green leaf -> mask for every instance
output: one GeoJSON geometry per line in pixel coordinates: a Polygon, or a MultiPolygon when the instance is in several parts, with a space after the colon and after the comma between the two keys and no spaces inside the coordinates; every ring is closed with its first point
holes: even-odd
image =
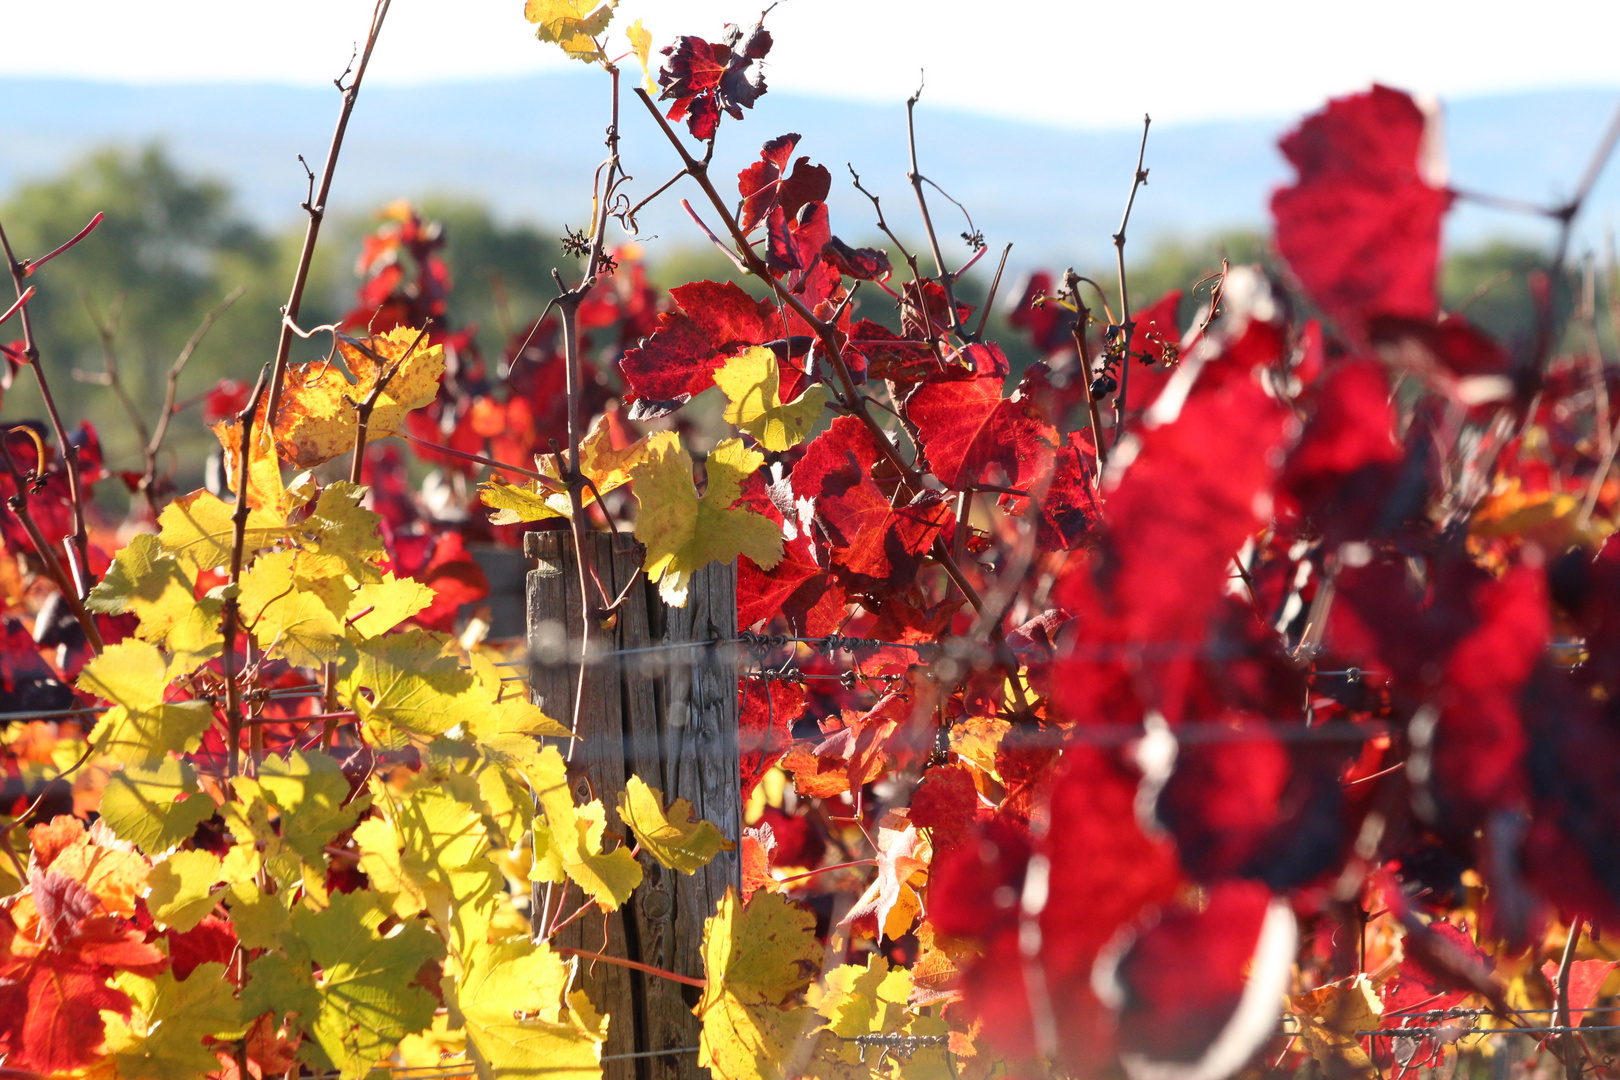
{"type": "Polygon", "coordinates": [[[545,875],[545,858],[555,858],[566,875],[604,910],[611,910],[623,904],[642,880],[642,868],[624,846],[603,854],[602,842],[605,831],[605,811],[599,799],[576,808],[570,789],[565,763],[556,747],[547,746],[533,759],[528,778],[544,812],[551,843],[548,852],[536,852],[535,870],[545,875]]]}
{"type": "Polygon", "coordinates": [[[421,921],[407,921],[383,936],[376,931],[388,914],[374,893],[332,893],[330,907],[316,913],[302,906],[293,911],[291,936],[296,938],[322,973],[316,989],[320,1003],[307,1030],[341,1072],[341,1080],[358,1080],[392,1052],[402,1037],[426,1030],[431,1024],[437,1000],[415,980],[424,965],[443,956],[443,944],[421,921]]]}
{"type": "Polygon", "coordinates": [[[205,701],[165,703],[163,699],[169,680],[169,667],[161,652],[150,644],[133,638],[112,645],[85,666],[77,682],[78,689],[114,704],[96,726],[94,742],[99,754],[130,765],[156,769],[170,752],[187,752],[196,748],[213,719],[213,711],[205,701]]]}
{"type": "Polygon", "coordinates": [[[213,815],[216,808],[213,800],[199,789],[194,768],[188,762],[166,758],[154,769],[127,767],[110,775],[100,806],[101,820],[120,838],[134,843],[149,856],[161,855],[191,837],[200,823],[213,815]]]}
{"type": "MultiPolygon", "coordinates": [[[[307,1023],[313,1021],[321,1010],[322,1002],[308,959],[301,955],[297,960],[277,952],[266,952],[248,963],[242,996],[242,1010],[245,1017],[256,1018],[269,1012],[278,1020],[290,1014],[298,1015],[307,1023]]],[[[247,947],[247,939],[241,938],[243,945],[247,947]]]]}
{"type": "Polygon", "coordinates": [[[177,982],[170,971],[148,978],[125,971],[116,976],[112,985],[129,996],[132,1007],[128,1021],[111,1012],[102,1013],[107,1022],[105,1048],[116,1059],[118,1075],[126,1080],[189,1080],[221,1070],[213,1049],[202,1044],[203,1037],[227,1040],[241,1037],[246,1031],[239,1002],[232,994],[223,963],[211,962],[197,966],[185,981],[177,982]]]}
{"type": "Polygon", "coordinates": [[[780,397],[780,369],[775,353],[768,347],[754,346],[734,356],[715,372],[715,382],[730,401],[724,418],[754,437],[767,451],[782,452],[804,441],[819,421],[828,398],[826,388],[820,384],[809,385],[793,402],[783,403],[780,397]]]}
{"type": "Polygon", "coordinates": [[[600,1080],[600,1053],[607,1031],[607,1018],[596,1017],[582,991],[571,998],[567,993],[571,972],[545,944],[535,945],[521,938],[477,945],[468,955],[465,974],[457,986],[446,980],[447,1001],[454,1001],[450,1019],[465,1029],[469,1051],[481,1077],[545,1080],[600,1080]]]}
{"type": "MultiPolygon", "coordinates": [[[[289,914],[276,897],[263,893],[255,883],[249,881],[232,886],[226,901],[231,917],[231,922],[243,947],[250,949],[267,949],[275,944],[279,935],[289,927],[289,914]]],[[[248,1015],[255,1016],[266,1010],[260,1009],[248,1015]]]]}
{"type": "Polygon", "coordinates": [[[484,936],[495,897],[504,887],[503,877],[488,857],[491,849],[482,814],[437,786],[423,786],[403,798],[378,801],[385,816],[364,821],[355,829],[354,838],[362,853],[360,865],[375,889],[392,899],[394,915],[404,919],[427,910],[446,937],[461,945],[484,936]]]}
{"type": "Polygon", "coordinates": [[[316,752],[308,755],[295,751],[285,759],[272,755],[260,765],[258,781],[266,796],[280,812],[280,836],[283,843],[310,866],[325,867],[324,847],[339,833],[347,830],[370,804],[370,795],[361,793],[349,801],[350,787],[338,761],[326,753],[316,752]]]}
{"type": "Polygon", "coordinates": [[[679,799],[665,811],[662,792],[649,786],[637,776],[631,775],[618,807],[619,816],[634,832],[643,849],[664,866],[690,875],[713,859],[721,850],[733,850],[735,845],[723,837],[715,823],[705,820],[692,820],[693,808],[687,800],[679,799]]]}
{"type": "Polygon", "coordinates": [[[210,852],[202,850],[180,850],[154,865],[148,878],[147,906],[153,918],[161,924],[182,932],[192,929],[212,910],[223,890],[214,888],[222,878],[223,860],[210,852]]]}

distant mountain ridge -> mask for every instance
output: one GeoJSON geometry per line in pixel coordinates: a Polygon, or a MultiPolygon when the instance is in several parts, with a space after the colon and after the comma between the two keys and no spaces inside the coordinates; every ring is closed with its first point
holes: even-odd
{"type": "MultiPolygon", "coordinates": [[[[501,217],[579,226],[587,216],[590,177],[601,157],[606,107],[603,81],[578,73],[410,88],[367,87],[361,95],[338,172],[333,202],[337,209],[369,209],[399,197],[439,193],[482,200],[501,217]]],[[[26,179],[48,176],[98,146],[163,141],[181,166],[229,182],[243,211],[262,224],[295,219],[306,188],[297,153],[319,168],[339,103],[335,91],[271,85],[216,84],[135,86],[77,80],[0,79],[0,194],[26,179]]],[[[921,170],[966,205],[991,246],[1014,240],[1016,265],[1106,262],[1130,177],[1140,130],[1074,131],[930,107],[925,98],[917,113],[921,170]]],[[[1620,98],[1620,89],[1540,91],[1447,102],[1446,127],[1451,176],[1459,187],[1547,203],[1572,189],[1620,98]]],[[[1263,225],[1269,191],[1290,176],[1274,142],[1297,118],[1154,126],[1148,146],[1149,185],[1139,198],[1131,236],[1142,241],[1263,225]]],[[[833,228],[852,240],[874,235],[872,207],[851,188],[845,162],[852,162],[904,236],[913,234],[914,204],[906,184],[904,103],[883,107],[773,92],[741,123],[723,123],[714,172],[728,181],[770,137],[792,130],[805,136],[798,150],[833,170],[833,228]]],[[[673,174],[679,161],[628,90],[622,103],[626,163],[643,194],[673,174]]],[[[1451,240],[1466,243],[1499,233],[1542,239],[1550,233],[1545,223],[1469,206],[1452,215],[1451,240]]],[[[643,214],[643,232],[683,246],[698,238],[678,202],[701,194],[688,181],[643,214]]],[[[1584,221],[1588,242],[1600,237],[1620,211],[1620,163],[1610,163],[1584,221]]],[[[967,226],[942,199],[934,218],[952,237],[967,226]]]]}

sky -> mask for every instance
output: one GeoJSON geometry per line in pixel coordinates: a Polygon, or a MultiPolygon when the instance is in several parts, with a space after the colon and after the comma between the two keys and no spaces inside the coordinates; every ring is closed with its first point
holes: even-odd
{"type": "MultiPolygon", "coordinates": [[[[1447,0],[1065,0],[1021,4],[975,0],[782,0],[766,21],[776,40],[767,77],[774,88],[882,103],[904,100],[925,68],[927,101],[1002,116],[1089,130],[1135,124],[1148,112],[1160,123],[1295,114],[1376,80],[1443,99],[1540,88],[1620,85],[1611,47],[1620,37],[1620,4],[1610,0],[1539,0],[1533,5],[1447,0]]],[[[337,75],[368,22],[373,0],[0,0],[6,75],[82,77],[143,83],[232,81],[322,84],[337,75]]],[[[505,77],[566,66],[559,50],[534,41],[518,0],[395,0],[369,77],[398,86],[505,77]]],[[[622,29],[639,16],[659,46],[684,33],[717,37],[723,24],[757,19],[761,0],[622,0],[611,35],[622,46],[622,29]]]]}

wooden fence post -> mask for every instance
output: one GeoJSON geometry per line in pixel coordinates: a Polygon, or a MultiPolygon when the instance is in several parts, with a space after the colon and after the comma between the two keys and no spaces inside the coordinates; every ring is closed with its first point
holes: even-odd
{"type": "MultiPolygon", "coordinates": [[[[570,774],[577,801],[599,798],[608,809],[609,830],[629,833],[614,811],[631,773],[662,791],[666,800],[687,799],[698,816],[715,822],[729,841],[740,840],[741,816],[735,648],[728,644],[736,635],[735,566],[714,563],[693,575],[686,607],[669,608],[645,579],[636,577],[644,552],[630,537],[595,531],[584,534],[601,583],[616,596],[634,581],[611,629],[594,633],[570,774]]],[[[666,870],[648,855],[640,855],[645,879],[626,907],[604,918],[591,910],[559,934],[556,943],[623,957],[685,975],[702,977],[702,926],[729,887],[740,887],[740,864],[734,851],[722,853],[693,876],[666,870]]],[[[527,581],[530,677],[537,704],[565,726],[572,720],[578,669],[581,602],[576,558],[569,530],[527,533],[524,552],[537,562],[527,581]]],[[[699,990],[616,966],[584,962],[584,983],[596,1007],[612,1015],[604,1057],[695,1048],[701,1027],[690,1012],[699,990]]],[[[694,1052],[604,1061],[604,1080],[692,1080],[701,1074],[694,1052]]],[[[564,895],[565,914],[584,902],[572,887],[564,895]]]]}

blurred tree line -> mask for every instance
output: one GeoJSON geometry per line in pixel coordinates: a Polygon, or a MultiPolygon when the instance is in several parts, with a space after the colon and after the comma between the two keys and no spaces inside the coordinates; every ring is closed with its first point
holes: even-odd
{"type": "MultiPolygon", "coordinates": [[[[140,438],[110,391],[88,379],[69,380],[70,367],[93,379],[112,352],[124,387],[149,425],[161,411],[167,370],[204,315],[238,286],[244,295],[216,321],[182,377],[178,401],[196,398],[227,376],[249,381],[273,355],[280,316],[305,230],[301,219],[274,233],[242,218],[226,185],[181,172],[158,146],[135,152],[110,150],[88,157],[59,176],[21,186],[0,204],[0,216],[20,257],[41,253],[73,234],[100,210],[107,218],[91,237],[41,275],[39,293],[29,306],[54,389],[70,423],[89,418],[98,427],[111,468],[137,467],[140,438]]],[[[485,358],[496,359],[511,332],[537,315],[554,291],[549,271],[572,260],[561,251],[556,228],[496,221],[484,207],[464,201],[426,199],[420,206],[425,219],[440,222],[449,240],[443,252],[455,286],[450,312],[458,328],[475,323],[485,358]]],[[[1511,344],[1534,324],[1526,273],[1546,261],[1536,249],[1500,242],[1448,256],[1441,281],[1448,310],[1467,304],[1469,317],[1511,344]]],[[[1276,263],[1260,233],[1235,233],[1199,241],[1163,243],[1130,251],[1132,301],[1143,306],[1173,288],[1186,288],[1219,267],[1220,261],[1276,263]]],[[[305,327],[335,321],[352,303],[361,238],[377,224],[370,214],[332,215],[324,225],[300,321],[305,327]]],[[[661,250],[648,264],[651,280],[665,286],[703,277],[730,278],[732,267],[710,248],[696,247],[661,250]]],[[[199,421],[175,423],[168,445],[179,473],[195,478],[213,442],[199,421]]],[[[1017,369],[1032,357],[1019,336],[1005,327],[1006,303],[1017,300],[1019,284],[1010,277],[1002,283],[988,337],[1003,344],[1017,369]]],[[[9,420],[41,415],[33,380],[19,376],[4,393],[3,410],[9,420]]],[[[963,301],[982,304],[997,252],[987,252],[978,270],[958,287],[963,301]]],[[[892,307],[874,289],[859,314],[893,325],[892,307]]],[[[1112,268],[1091,274],[1113,297],[1112,268]]],[[[299,343],[303,360],[315,356],[315,343],[299,343]]],[[[102,485],[102,497],[117,499],[116,485],[102,485]]],[[[18,336],[15,323],[0,333],[18,336]]]]}

